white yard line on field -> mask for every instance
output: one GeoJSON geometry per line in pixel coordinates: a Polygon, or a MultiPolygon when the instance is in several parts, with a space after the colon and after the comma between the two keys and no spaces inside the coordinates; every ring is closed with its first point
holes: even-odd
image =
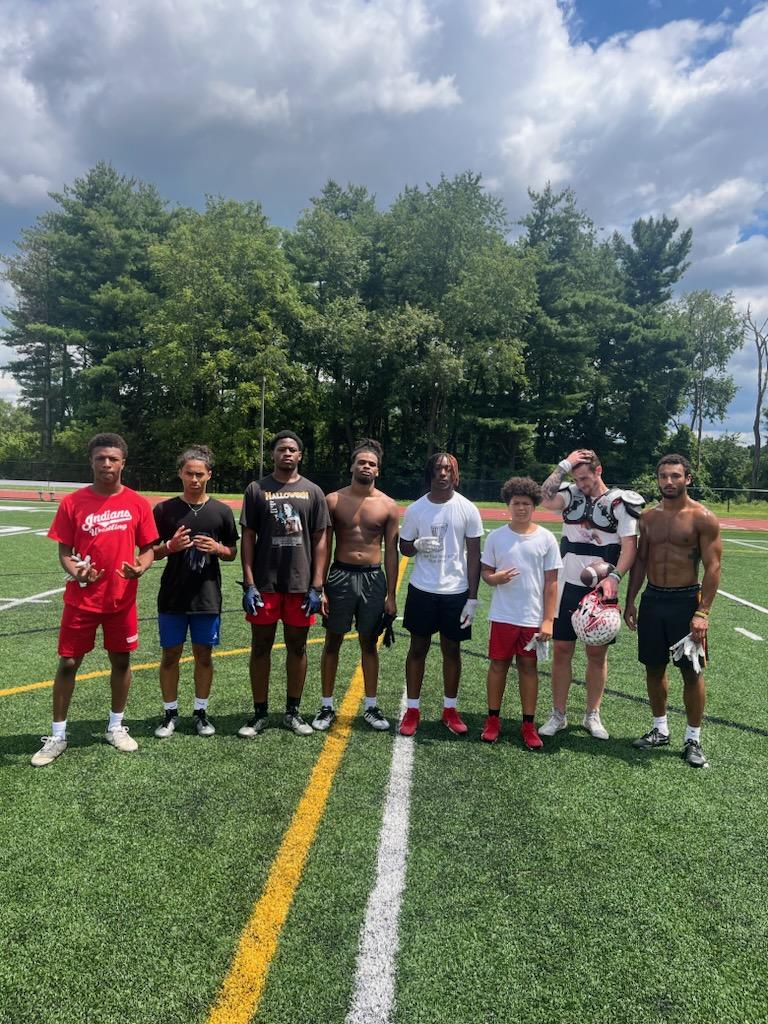
{"type": "Polygon", "coordinates": [[[61,587],[19,599],[9,599],[9,602],[0,607],[0,612],[6,611],[14,607],[29,603],[37,603],[39,599],[48,597],[52,595],[58,594],[63,592],[65,588],[61,587]]]}
{"type": "MultiPolygon", "coordinates": [[[[402,737],[397,733],[394,740],[388,789],[379,841],[376,881],[370,894],[359,941],[354,992],[345,1024],[389,1024],[393,1009],[395,984],[395,963],[399,942],[399,919],[405,885],[409,835],[411,783],[415,746],[412,738],[402,737]]],[[[400,713],[406,708],[404,696],[400,713]]]]}
{"type": "Polygon", "coordinates": [[[717,593],[735,602],[768,615],[768,608],[762,606],[751,602],[747,600],[719,589],[717,593]]]}
{"type": "Polygon", "coordinates": [[[741,634],[750,639],[757,641],[763,641],[764,638],[752,632],[741,627],[734,627],[735,631],[741,634]]]}
{"type": "Polygon", "coordinates": [[[768,545],[757,542],[748,542],[731,538],[726,538],[724,539],[730,543],[766,552],[768,552],[768,545]]]}
{"type": "Polygon", "coordinates": [[[31,532],[31,528],[23,526],[0,526],[0,536],[11,536],[31,532]]]}

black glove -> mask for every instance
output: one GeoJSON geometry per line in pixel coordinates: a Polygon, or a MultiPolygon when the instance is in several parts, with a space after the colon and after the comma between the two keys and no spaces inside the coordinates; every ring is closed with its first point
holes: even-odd
{"type": "Polygon", "coordinates": [[[264,608],[264,603],[258,589],[253,584],[249,585],[244,582],[240,582],[244,592],[243,594],[242,605],[244,610],[247,614],[256,615],[259,608],[264,608]]]}
{"type": "Polygon", "coordinates": [[[311,586],[307,592],[301,607],[304,611],[307,617],[320,612],[323,594],[322,587],[311,586]]]}
{"type": "Polygon", "coordinates": [[[393,626],[397,616],[384,612],[383,611],[379,624],[377,636],[384,634],[383,642],[383,646],[389,648],[395,643],[395,636],[393,626]]]}
{"type": "Polygon", "coordinates": [[[205,567],[209,564],[209,558],[207,552],[198,549],[193,546],[186,550],[186,555],[187,565],[190,571],[197,573],[202,572],[205,567]]]}

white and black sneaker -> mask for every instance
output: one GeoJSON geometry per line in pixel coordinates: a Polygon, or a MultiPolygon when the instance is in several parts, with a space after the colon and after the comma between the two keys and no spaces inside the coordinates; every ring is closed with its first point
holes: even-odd
{"type": "Polygon", "coordinates": [[[336,713],[332,706],[324,705],[320,709],[312,721],[312,728],[317,731],[327,731],[336,720],[336,713]]]}
{"type": "Polygon", "coordinates": [[[162,723],[154,730],[155,737],[163,739],[171,737],[174,733],[178,724],[178,710],[165,710],[162,723]]]}
{"type": "Polygon", "coordinates": [[[685,762],[690,766],[696,768],[709,768],[709,764],[704,754],[703,750],[699,741],[690,739],[685,742],[682,755],[685,762]]]}
{"type": "Polygon", "coordinates": [[[313,734],[313,729],[303,718],[298,711],[288,711],[283,717],[283,726],[297,735],[305,736],[313,734]]]}
{"type": "Polygon", "coordinates": [[[377,705],[365,709],[363,716],[364,721],[373,729],[377,731],[385,731],[389,729],[390,725],[389,721],[385,718],[377,705]]]}
{"type": "Polygon", "coordinates": [[[265,730],[268,724],[268,715],[259,716],[255,715],[245,723],[238,731],[238,735],[243,738],[254,738],[265,730]]]}
{"type": "Polygon", "coordinates": [[[670,741],[670,737],[668,733],[662,733],[657,727],[653,727],[651,730],[639,738],[632,741],[632,745],[636,748],[641,749],[652,749],[669,745],[670,741]]]}
{"type": "Polygon", "coordinates": [[[193,717],[197,734],[202,737],[209,737],[215,735],[215,729],[208,717],[205,709],[198,709],[193,712],[193,717]]]}

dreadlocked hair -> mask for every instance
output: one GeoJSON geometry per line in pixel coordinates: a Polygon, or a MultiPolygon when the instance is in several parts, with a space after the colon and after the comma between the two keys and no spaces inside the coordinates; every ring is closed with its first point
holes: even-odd
{"type": "Polygon", "coordinates": [[[456,457],[447,452],[435,452],[428,460],[426,464],[424,478],[425,483],[428,489],[431,488],[435,467],[442,460],[447,459],[450,463],[453,486],[458,488],[460,477],[458,463],[456,457]]]}

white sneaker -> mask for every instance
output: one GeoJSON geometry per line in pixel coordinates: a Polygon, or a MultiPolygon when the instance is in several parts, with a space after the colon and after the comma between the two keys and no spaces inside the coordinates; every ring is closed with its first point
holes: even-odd
{"type": "Polygon", "coordinates": [[[595,738],[602,740],[608,740],[610,737],[601,720],[599,712],[600,711],[596,710],[585,714],[582,723],[583,727],[595,738]]]}
{"type": "Polygon", "coordinates": [[[129,731],[127,727],[123,726],[119,726],[113,729],[107,729],[104,734],[104,740],[121,752],[135,752],[138,748],[137,742],[129,736],[129,731]]]}
{"type": "Polygon", "coordinates": [[[313,734],[314,730],[303,718],[298,712],[288,712],[283,717],[283,726],[297,735],[305,736],[313,734]]]}
{"type": "Polygon", "coordinates": [[[178,724],[178,712],[173,710],[165,710],[163,720],[154,731],[155,737],[162,739],[171,737],[174,733],[178,724]]]}
{"type": "Polygon", "coordinates": [[[538,728],[538,732],[540,736],[553,736],[558,732],[567,728],[567,716],[554,709],[550,717],[545,724],[538,728]]]}
{"type": "Polygon", "coordinates": [[[66,738],[62,737],[47,736],[42,738],[44,746],[31,757],[31,764],[36,767],[48,765],[61,755],[68,746],[66,738]]]}

